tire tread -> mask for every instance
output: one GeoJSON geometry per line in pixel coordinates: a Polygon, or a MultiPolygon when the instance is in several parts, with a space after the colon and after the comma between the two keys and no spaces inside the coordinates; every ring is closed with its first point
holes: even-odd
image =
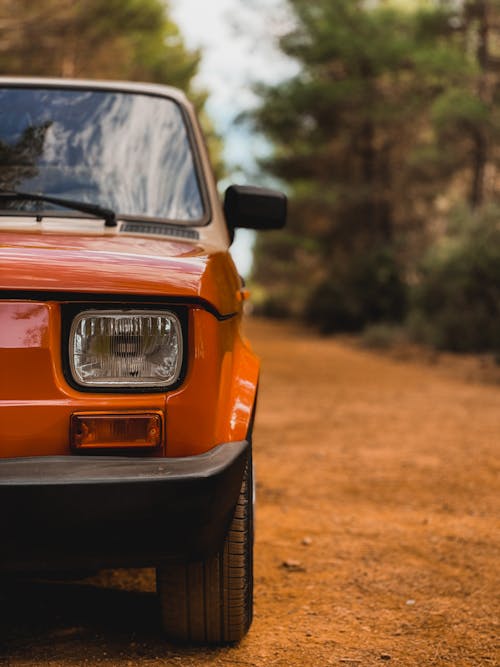
{"type": "Polygon", "coordinates": [[[252,494],[252,463],[249,457],[233,519],[222,549],[214,556],[200,562],[183,564],[165,565],[157,568],[157,587],[162,615],[163,628],[169,638],[184,642],[215,644],[235,643],[247,633],[252,620],[253,602],[253,517],[252,494]]]}

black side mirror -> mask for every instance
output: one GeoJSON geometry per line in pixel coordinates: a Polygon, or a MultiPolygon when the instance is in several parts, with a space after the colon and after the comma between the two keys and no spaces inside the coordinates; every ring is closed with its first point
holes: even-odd
{"type": "Polygon", "coordinates": [[[224,213],[231,233],[236,228],[246,228],[258,230],[265,230],[280,229],[286,224],[287,206],[287,198],[283,193],[268,189],[249,186],[232,185],[226,191],[224,201],[224,213]]]}

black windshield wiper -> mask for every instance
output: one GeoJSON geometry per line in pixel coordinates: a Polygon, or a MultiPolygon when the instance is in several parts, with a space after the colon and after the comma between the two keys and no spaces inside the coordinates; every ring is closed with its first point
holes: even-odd
{"type": "MultiPolygon", "coordinates": [[[[0,201],[4,200],[11,201],[27,201],[44,202],[49,203],[66,208],[90,214],[103,219],[106,227],[113,227],[117,226],[116,214],[113,210],[94,204],[79,201],[69,200],[42,194],[16,191],[6,191],[0,190],[0,201]]],[[[40,214],[35,212],[38,217],[41,217],[40,214]]]]}

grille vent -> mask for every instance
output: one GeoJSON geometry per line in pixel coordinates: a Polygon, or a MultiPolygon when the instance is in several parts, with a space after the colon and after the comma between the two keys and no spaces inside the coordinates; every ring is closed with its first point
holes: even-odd
{"type": "Polygon", "coordinates": [[[185,228],[164,223],[157,223],[141,222],[137,221],[131,222],[122,222],[121,228],[121,232],[157,235],[173,236],[178,238],[199,239],[199,235],[198,231],[189,228],[185,228]]]}

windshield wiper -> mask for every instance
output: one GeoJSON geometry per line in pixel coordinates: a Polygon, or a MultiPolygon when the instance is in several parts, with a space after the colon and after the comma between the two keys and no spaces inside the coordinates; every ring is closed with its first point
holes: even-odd
{"type": "MultiPolygon", "coordinates": [[[[0,201],[4,200],[9,201],[27,201],[44,202],[90,214],[100,218],[104,219],[106,227],[113,227],[117,226],[117,221],[115,212],[110,209],[102,207],[98,205],[85,202],[64,199],[47,195],[26,192],[14,191],[6,191],[0,190],[0,201]]],[[[38,219],[42,219],[40,213],[35,212],[38,219]]]]}

